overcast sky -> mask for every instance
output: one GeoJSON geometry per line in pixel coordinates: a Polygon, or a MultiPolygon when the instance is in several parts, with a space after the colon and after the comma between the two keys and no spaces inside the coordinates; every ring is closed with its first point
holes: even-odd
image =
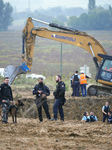
{"type": "MultiPolygon", "coordinates": [[[[10,3],[14,8],[15,6],[18,11],[22,11],[29,7],[29,3],[30,5],[30,7],[32,11],[41,7],[41,8],[56,7],[58,6],[67,7],[65,8],[70,7],[81,7],[86,9],[88,8],[88,4],[89,0],[2,0],[5,2],[10,2],[10,3]]],[[[96,4],[97,6],[106,4],[110,4],[112,7],[112,0],[96,0],[96,4]]]]}

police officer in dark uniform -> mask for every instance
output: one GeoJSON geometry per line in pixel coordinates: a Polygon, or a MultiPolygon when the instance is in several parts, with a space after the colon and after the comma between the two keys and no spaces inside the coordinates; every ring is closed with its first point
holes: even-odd
{"type": "Polygon", "coordinates": [[[78,71],[76,71],[74,77],[72,81],[72,83],[74,87],[73,86],[74,92],[74,96],[79,97],[79,96],[80,82],[79,83],[80,76],[78,75],[78,71]]]}
{"type": "Polygon", "coordinates": [[[8,113],[10,109],[11,100],[13,104],[13,97],[11,88],[8,84],[9,82],[9,78],[7,77],[4,78],[4,83],[0,85],[0,102],[2,105],[2,109],[3,107],[2,112],[2,123],[8,123],[8,113]]]}
{"type": "Polygon", "coordinates": [[[54,118],[50,120],[52,121],[55,120],[57,120],[57,116],[58,112],[59,109],[60,118],[63,122],[64,120],[64,114],[62,106],[64,105],[66,99],[65,98],[65,85],[63,81],[61,81],[61,77],[62,76],[58,75],[56,77],[56,83],[58,83],[56,87],[56,89],[53,93],[54,97],[55,97],[56,101],[54,104],[53,108],[54,118]]]}
{"type": "Polygon", "coordinates": [[[108,123],[112,124],[112,111],[109,111],[108,114],[109,118],[108,116],[108,123]]]}
{"type": "Polygon", "coordinates": [[[49,107],[47,103],[47,96],[51,95],[50,94],[50,91],[48,87],[44,85],[46,84],[43,83],[43,78],[39,78],[38,80],[38,84],[34,87],[33,91],[33,95],[36,95],[36,99],[35,102],[37,106],[39,119],[42,123],[43,120],[42,115],[42,105],[43,107],[45,112],[48,119],[50,120],[51,118],[49,111],[49,107]]]}
{"type": "Polygon", "coordinates": [[[109,103],[107,102],[106,101],[105,106],[104,105],[102,109],[103,115],[103,122],[105,122],[106,118],[108,122],[108,113],[110,109],[109,103]]]}

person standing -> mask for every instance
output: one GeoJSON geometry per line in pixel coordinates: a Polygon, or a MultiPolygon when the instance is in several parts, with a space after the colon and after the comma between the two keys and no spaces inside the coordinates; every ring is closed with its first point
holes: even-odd
{"type": "Polygon", "coordinates": [[[56,122],[57,118],[58,111],[59,109],[60,118],[63,122],[64,120],[64,116],[63,107],[62,107],[64,104],[66,100],[65,97],[65,85],[63,81],[60,80],[62,79],[60,75],[57,75],[56,78],[56,82],[57,84],[56,89],[53,93],[54,96],[56,100],[53,107],[54,118],[50,120],[53,121],[55,120],[56,122]]]}
{"type": "Polygon", "coordinates": [[[74,79],[74,74],[73,74],[70,79],[71,89],[72,87],[72,92],[71,96],[74,96],[74,84],[72,83],[73,77],[74,79]]]}
{"type": "Polygon", "coordinates": [[[109,103],[107,102],[106,101],[105,106],[104,105],[102,109],[103,115],[103,122],[105,122],[106,118],[108,122],[108,113],[110,109],[109,103]]]}
{"type": "Polygon", "coordinates": [[[79,97],[79,93],[80,81],[79,83],[80,76],[78,75],[78,71],[76,71],[74,77],[72,81],[72,83],[74,86],[73,90],[74,88],[74,96],[79,97]]]}
{"type": "Polygon", "coordinates": [[[80,83],[82,95],[83,97],[87,96],[87,92],[86,88],[87,82],[86,78],[91,78],[89,77],[88,76],[83,73],[85,72],[81,72],[80,79],[80,83]]]}
{"type": "Polygon", "coordinates": [[[7,77],[4,78],[4,83],[0,85],[0,100],[2,104],[2,123],[8,123],[8,111],[9,113],[11,102],[13,104],[14,103],[13,100],[12,90],[10,86],[8,85],[9,81],[9,78],[7,77]]]}
{"type": "Polygon", "coordinates": [[[51,95],[50,94],[50,91],[48,87],[43,83],[43,78],[39,78],[38,80],[38,84],[34,87],[33,91],[33,95],[36,95],[36,99],[35,102],[37,106],[38,114],[40,122],[44,121],[43,120],[42,115],[42,106],[43,106],[45,113],[48,119],[50,120],[51,118],[49,111],[49,107],[47,103],[47,96],[51,95]]]}

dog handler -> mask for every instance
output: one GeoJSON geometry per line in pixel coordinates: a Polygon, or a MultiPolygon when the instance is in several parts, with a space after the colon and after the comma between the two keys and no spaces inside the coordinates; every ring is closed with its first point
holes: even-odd
{"type": "Polygon", "coordinates": [[[11,100],[13,104],[13,97],[11,88],[8,84],[9,82],[9,78],[7,77],[4,78],[4,83],[0,85],[0,103],[2,103],[2,109],[3,107],[2,112],[2,123],[8,123],[8,114],[10,107],[11,100]]]}

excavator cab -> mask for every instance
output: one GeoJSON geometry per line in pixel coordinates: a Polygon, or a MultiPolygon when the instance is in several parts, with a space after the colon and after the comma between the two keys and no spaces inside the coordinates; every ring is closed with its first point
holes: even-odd
{"type": "Polygon", "coordinates": [[[100,66],[96,79],[97,82],[100,83],[107,85],[112,86],[112,56],[100,54],[98,55],[103,58],[103,59],[100,66]]]}
{"type": "Polygon", "coordinates": [[[108,94],[112,94],[112,56],[102,54],[98,54],[102,59],[102,60],[98,68],[97,69],[97,73],[96,78],[95,78],[97,83],[101,83],[103,85],[90,85],[87,90],[88,95],[91,96],[97,96],[101,91],[102,95],[103,93],[108,94]]]}

